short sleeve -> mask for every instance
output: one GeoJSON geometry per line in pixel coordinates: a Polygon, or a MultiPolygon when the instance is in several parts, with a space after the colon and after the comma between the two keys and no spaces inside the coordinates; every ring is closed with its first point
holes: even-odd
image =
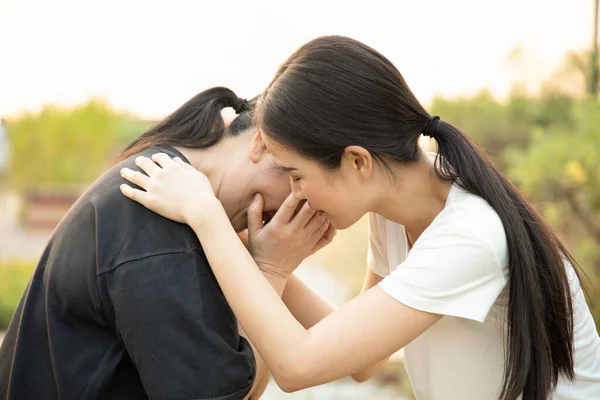
{"type": "Polygon", "coordinates": [[[239,335],[237,322],[218,285],[203,254],[197,250],[152,256],[129,262],[106,274],[106,286],[114,312],[116,329],[128,353],[138,372],[145,390],[150,398],[173,399],[209,399],[230,400],[243,398],[250,390],[253,383],[255,371],[255,360],[250,344],[239,335]]]}
{"type": "Polygon", "coordinates": [[[405,261],[398,266],[394,271],[379,284],[384,291],[397,300],[408,306],[419,310],[438,314],[455,316],[483,322],[497,298],[506,285],[507,279],[506,270],[493,250],[480,239],[471,233],[459,229],[441,228],[431,232],[426,232],[418,240],[405,261]]]}
{"type": "Polygon", "coordinates": [[[368,268],[380,277],[384,277],[388,275],[390,271],[387,253],[382,243],[383,233],[379,227],[377,214],[369,213],[368,218],[369,223],[368,228],[368,234],[369,238],[368,242],[367,263],[368,268]]]}

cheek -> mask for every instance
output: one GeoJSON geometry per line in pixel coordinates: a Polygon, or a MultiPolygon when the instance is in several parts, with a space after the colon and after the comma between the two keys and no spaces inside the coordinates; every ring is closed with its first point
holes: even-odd
{"type": "Polygon", "coordinates": [[[333,226],[338,229],[345,229],[354,224],[362,215],[361,204],[354,202],[355,198],[352,194],[353,192],[342,183],[337,181],[335,185],[327,182],[322,185],[315,185],[308,182],[302,185],[302,192],[312,206],[327,213],[333,226]]]}
{"type": "Polygon", "coordinates": [[[304,196],[313,207],[326,212],[329,213],[333,210],[337,209],[336,205],[338,202],[337,196],[339,195],[334,186],[326,183],[320,184],[316,184],[308,182],[304,182],[300,187],[304,196]]]}
{"type": "Polygon", "coordinates": [[[291,188],[287,179],[282,180],[278,180],[276,184],[266,185],[260,192],[263,197],[265,201],[265,210],[269,211],[273,211],[278,209],[291,192],[291,188]]]}

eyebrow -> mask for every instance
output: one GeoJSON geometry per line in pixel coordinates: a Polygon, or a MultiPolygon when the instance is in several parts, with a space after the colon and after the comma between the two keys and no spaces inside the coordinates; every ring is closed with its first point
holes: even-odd
{"type": "Polygon", "coordinates": [[[279,164],[276,168],[281,171],[285,172],[289,172],[297,170],[297,168],[291,167],[279,166],[279,164]]]}

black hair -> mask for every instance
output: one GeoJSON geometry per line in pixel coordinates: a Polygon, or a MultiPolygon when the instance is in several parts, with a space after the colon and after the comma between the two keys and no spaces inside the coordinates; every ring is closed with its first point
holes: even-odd
{"type": "Polygon", "coordinates": [[[148,148],[158,146],[177,146],[191,148],[207,148],[217,143],[226,135],[235,136],[245,131],[253,126],[252,112],[257,101],[257,97],[249,101],[240,98],[230,89],[223,87],[215,87],[206,90],[196,95],[171,114],[150,128],[128,145],[119,156],[115,162],[119,162],[148,148]],[[227,107],[232,107],[238,115],[226,128],[220,111],[227,107]]]}
{"type": "MultiPolygon", "coordinates": [[[[255,113],[257,125],[262,132],[287,147],[331,170],[338,169],[346,146],[357,145],[368,150],[377,160],[404,164],[415,163],[423,156],[417,141],[432,119],[410,90],[402,76],[390,61],[373,49],[353,39],[337,36],[318,38],[300,47],[280,68],[259,101],[255,113]]],[[[448,122],[435,120],[434,135],[440,149],[434,167],[437,175],[486,200],[498,214],[505,228],[509,254],[508,311],[506,331],[505,371],[500,398],[513,400],[522,394],[524,399],[547,399],[561,375],[571,380],[574,376],[573,343],[573,308],[565,264],[569,261],[575,268],[576,262],[539,213],[496,167],[488,156],[467,136],[448,122]]]]}

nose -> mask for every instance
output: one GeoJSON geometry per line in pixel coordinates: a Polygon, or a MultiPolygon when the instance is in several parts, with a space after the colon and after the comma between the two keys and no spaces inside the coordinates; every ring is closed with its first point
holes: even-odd
{"type": "Polygon", "coordinates": [[[306,198],[299,184],[298,183],[293,181],[293,179],[290,179],[291,183],[292,193],[293,197],[298,201],[305,200],[306,198]]]}

